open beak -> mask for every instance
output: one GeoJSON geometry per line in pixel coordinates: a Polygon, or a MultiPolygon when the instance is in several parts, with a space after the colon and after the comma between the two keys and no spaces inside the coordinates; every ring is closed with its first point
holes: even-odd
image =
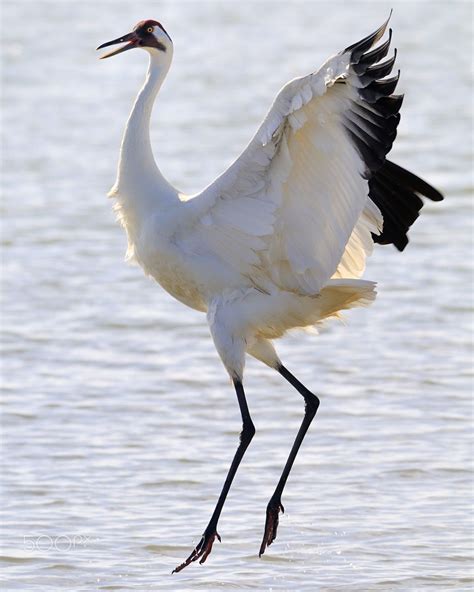
{"type": "Polygon", "coordinates": [[[108,58],[133,48],[137,46],[139,39],[135,32],[133,32],[124,36],[111,41],[105,43],[96,48],[97,50],[113,45],[120,43],[128,43],[117,49],[107,53],[101,56],[100,59],[108,58]]]}

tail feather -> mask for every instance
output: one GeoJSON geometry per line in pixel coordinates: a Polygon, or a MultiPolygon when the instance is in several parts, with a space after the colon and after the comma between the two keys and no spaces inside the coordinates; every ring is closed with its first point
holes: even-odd
{"type": "Polygon", "coordinates": [[[365,307],[370,305],[376,298],[376,283],[370,281],[354,279],[337,279],[329,281],[327,285],[322,289],[317,300],[318,304],[318,312],[319,320],[323,320],[330,317],[340,317],[340,311],[356,307],[365,307]]]}

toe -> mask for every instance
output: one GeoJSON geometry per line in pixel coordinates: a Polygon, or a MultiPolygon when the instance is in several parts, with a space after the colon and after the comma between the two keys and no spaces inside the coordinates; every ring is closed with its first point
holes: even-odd
{"type": "Polygon", "coordinates": [[[198,560],[200,564],[204,563],[211,552],[212,548],[215,538],[221,541],[220,535],[215,531],[209,532],[206,530],[201,539],[199,543],[192,552],[186,560],[175,568],[172,572],[172,574],[177,573],[181,571],[191,563],[198,560]]]}
{"type": "Polygon", "coordinates": [[[263,555],[267,547],[271,545],[276,538],[279,521],[279,512],[284,512],[283,506],[279,500],[274,503],[270,502],[267,508],[265,527],[262,541],[259,552],[259,558],[263,555]]]}

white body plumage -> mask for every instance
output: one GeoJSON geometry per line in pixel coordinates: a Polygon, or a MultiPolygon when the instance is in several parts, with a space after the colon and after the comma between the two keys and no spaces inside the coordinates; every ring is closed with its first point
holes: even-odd
{"type": "Polygon", "coordinates": [[[117,179],[109,195],[117,200],[116,209],[128,236],[128,257],[132,258],[170,294],[188,306],[206,312],[216,347],[230,375],[242,377],[245,351],[272,366],[278,365],[278,358],[269,340],[282,336],[288,329],[312,325],[347,308],[370,303],[375,298],[374,283],[359,280],[373,245],[371,233],[379,233],[383,223],[379,208],[368,198],[368,182],[363,177],[365,163],[347,137],[342,118],[358,100],[357,89],[358,77],[350,72],[349,52],[331,58],[317,73],[291,81],[280,92],[263,123],[246,149],[231,167],[200,194],[185,197],[169,184],[156,166],[149,137],[149,123],[154,100],[171,64],[172,44],[160,30],[161,43],[166,44],[166,52],[148,48],[150,63],[145,83],[138,96],[127,124],[122,144],[117,179]],[[346,84],[334,84],[343,78],[346,84]]]}

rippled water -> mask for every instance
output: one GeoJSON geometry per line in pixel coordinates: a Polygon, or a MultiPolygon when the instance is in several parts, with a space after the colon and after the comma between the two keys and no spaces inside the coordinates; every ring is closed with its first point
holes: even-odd
{"type": "Polygon", "coordinates": [[[379,281],[379,296],[373,307],[348,314],[348,325],[329,324],[319,337],[298,333],[278,345],[285,364],[321,397],[322,404],[289,480],[278,539],[260,561],[257,556],[268,502],[302,416],[302,400],[279,376],[250,359],[245,383],[257,433],[238,474],[220,522],[221,539],[207,563],[171,576],[170,570],[187,556],[206,524],[237,442],[240,420],[235,397],[211,343],[203,316],[183,307],[123,260],[125,240],[104,194],[113,182],[120,136],[134,95],[144,75],[146,56],[136,51],[99,63],[93,47],[126,32],[140,18],[160,18],[175,40],[175,62],[154,114],[153,141],[162,170],[182,190],[199,190],[229,164],[250,137],[280,86],[376,28],[389,13],[388,3],[250,3],[9,1],[4,4],[3,42],[4,118],[3,330],[4,358],[2,574],[5,590],[295,590],[302,591],[471,590],[472,578],[470,354],[472,224],[470,204],[470,4],[396,2],[392,23],[402,74],[400,87],[406,94],[400,133],[392,157],[440,187],[448,195],[444,204],[428,204],[411,234],[411,245],[402,256],[389,247],[377,249],[365,277],[379,281]]]}

